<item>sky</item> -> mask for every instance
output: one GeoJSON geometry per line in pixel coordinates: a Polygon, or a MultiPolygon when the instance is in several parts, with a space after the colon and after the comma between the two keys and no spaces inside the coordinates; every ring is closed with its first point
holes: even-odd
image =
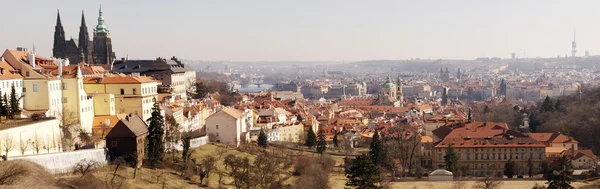
{"type": "Polygon", "coordinates": [[[570,55],[574,30],[576,34],[578,55],[583,55],[587,49],[592,56],[600,53],[600,11],[595,10],[600,6],[600,1],[518,0],[438,0],[377,0],[373,1],[355,0],[311,0],[293,1],[271,0],[232,1],[218,0],[176,0],[172,1],[156,0],[106,0],[102,1],[86,0],[34,0],[30,1],[11,1],[0,9],[1,24],[0,29],[0,49],[11,49],[36,46],[36,52],[42,56],[51,57],[57,9],[60,9],[63,26],[67,37],[78,38],[81,15],[81,10],[85,12],[86,21],[91,37],[93,28],[97,23],[98,9],[101,3],[106,24],[111,32],[113,48],[118,58],[128,55],[132,59],[147,59],[176,56],[182,59],[214,61],[339,61],[420,59],[474,59],[478,57],[496,57],[509,58],[513,52],[520,57],[552,57],[570,55]]]}

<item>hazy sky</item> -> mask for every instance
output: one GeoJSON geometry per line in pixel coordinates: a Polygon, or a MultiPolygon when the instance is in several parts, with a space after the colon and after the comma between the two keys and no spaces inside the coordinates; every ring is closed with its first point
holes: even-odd
{"type": "Polygon", "coordinates": [[[0,48],[30,47],[35,43],[37,52],[43,56],[51,56],[57,9],[60,9],[62,21],[67,36],[78,37],[81,13],[84,9],[90,34],[97,23],[98,7],[102,3],[106,23],[111,31],[113,48],[118,58],[129,54],[130,58],[149,58],[177,56],[183,59],[250,61],[269,60],[325,60],[340,61],[384,59],[433,58],[472,59],[483,56],[494,56],[508,58],[513,51],[519,56],[536,57],[553,57],[570,54],[574,28],[577,33],[578,55],[583,55],[586,49],[592,54],[600,54],[600,1],[505,0],[491,1],[442,0],[436,1],[412,0],[367,1],[361,0],[301,0],[293,1],[271,0],[207,1],[201,0],[179,1],[149,0],[109,0],[105,1],[77,0],[41,0],[37,1],[13,1],[1,3],[0,16],[3,22],[0,28],[0,48]]]}

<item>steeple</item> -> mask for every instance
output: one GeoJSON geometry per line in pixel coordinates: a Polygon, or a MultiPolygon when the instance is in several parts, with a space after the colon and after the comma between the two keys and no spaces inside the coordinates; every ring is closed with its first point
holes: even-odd
{"type": "Polygon", "coordinates": [[[59,9],[58,11],[57,9],[57,19],[55,29],[54,37],[53,52],[53,56],[57,58],[66,58],[65,55],[66,48],[65,35],[63,27],[61,22],[59,9]]]}
{"type": "Polygon", "coordinates": [[[396,83],[399,84],[401,84],[401,78],[399,72],[398,74],[396,83]]]}
{"type": "Polygon", "coordinates": [[[57,28],[59,26],[62,28],[61,20],[60,15],[60,13],[58,9],[57,11],[57,20],[56,24],[57,28]]]}
{"type": "Polygon", "coordinates": [[[102,8],[101,5],[99,9],[98,24],[94,30],[94,32],[99,34],[100,33],[109,33],[109,30],[106,25],[105,26],[103,15],[102,8]]]}
{"type": "Polygon", "coordinates": [[[84,13],[82,10],[81,24],[79,34],[78,46],[81,51],[82,56],[80,61],[82,62],[91,63],[91,55],[89,45],[89,36],[84,15],[84,13]]]}

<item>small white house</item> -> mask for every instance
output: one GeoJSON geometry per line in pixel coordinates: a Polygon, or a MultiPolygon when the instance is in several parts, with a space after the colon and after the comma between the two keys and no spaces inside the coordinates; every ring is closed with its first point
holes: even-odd
{"type": "Polygon", "coordinates": [[[247,126],[246,115],[242,112],[236,109],[230,107],[226,107],[210,116],[206,120],[206,131],[211,141],[214,141],[230,145],[239,146],[242,141],[249,142],[250,140],[249,134],[247,131],[247,126]]]}
{"type": "Polygon", "coordinates": [[[429,181],[453,181],[453,173],[449,171],[442,169],[437,169],[429,174],[429,181]]]}

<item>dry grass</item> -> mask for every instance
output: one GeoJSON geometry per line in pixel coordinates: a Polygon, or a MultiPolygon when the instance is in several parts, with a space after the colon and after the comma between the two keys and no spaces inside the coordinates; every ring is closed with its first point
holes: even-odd
{"type": "Polygon", "coordinates": [[[3,171],[0,174],[7,173],[9,167],[17,168],[26,170],[20,175],[15,177],[12,181],[12,185],[4,186],[0,187],[1,188],[41,188],[45,189],[56,188],[55,185],[54,176],[46,171],[43,167],[35,163],[29,161],[23,160],[14,160],[10,161],[0,162],[0,171],[3,171]]]}
{"type": "MultiPolygon", "coordinates": [[[[404,189],[452,189],[454,183],[450,181],[443,181],[429,182],[425,180],[423,181],[399,182],[392,182],[391,185],[393,188],[404,189]]],[[[544,185],[546,181],[540,180],[533,181],[527,180],[516,180],[506,181],[506,179],[500,187],[502,189],[530,189],[537,183],[544,185]]],[[[337,173],[333,173],[330,177],[330,182],[331,188],[344,188],[347,180],[343,174],[337,173]]],[[[600,183],[596,182],[575,182],[571,184],[576,188],[583,189],[595,189],[600,188],[600,183]]],[[[464,181],[468,189],[472,188],[476,183],[476,181],[464,181]]]]}

